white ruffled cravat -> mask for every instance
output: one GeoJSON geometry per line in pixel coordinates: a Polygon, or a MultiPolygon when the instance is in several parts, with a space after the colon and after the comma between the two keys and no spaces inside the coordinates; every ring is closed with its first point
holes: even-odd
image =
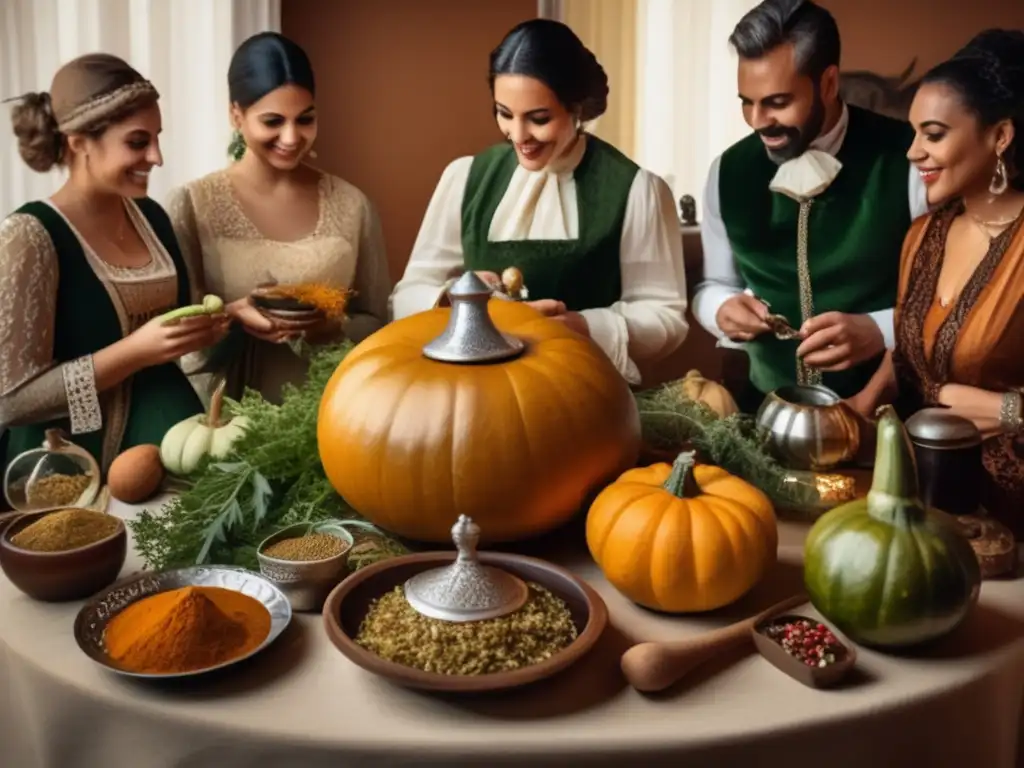
{"type": "Polygon", "coordinates": [[[784,194],[799,202],[815,197],[825,191],[835,179],[842,168],[842,164],[832,154],[816,149],[808,149],[801,155],[780,165],[769,186],[771,191],[784,194]]]}
{"type": "Polygon", "coordinates": [[[494,214],[489,230],[489,240],[494,241],[549,240],[565,240],[578,238],[578,214],[573,173],[582,158],[586,148],[586,137],[580,137],[568,153],[554,160],[542,170],[530,171],[520,166],[515,169],[507,189],[494,214]]]}

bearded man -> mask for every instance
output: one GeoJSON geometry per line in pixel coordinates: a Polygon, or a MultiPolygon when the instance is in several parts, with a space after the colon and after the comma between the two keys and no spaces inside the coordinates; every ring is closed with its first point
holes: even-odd
{"type": "Polygon", "coordinates": [[[787,384],[824,384],[845,399],[862,390],[894,342],[893,317],[902,242],[912,219],[927,211],[924,183],[905,157],[914,136],[911,125],[844,104],[839,97],[840,35],[832,14],[811,1],[765,0],[742,18],[729,39],[739,56],[738,87],[744,118],[754,132],[725,151],[711,166],[705,190],[702,235],[705,279],[694,297],[694,317],[725,346],[742,346],[750,357],[750,379],[747,392],[735,393],[742,409],[753,412],[766,394],[787,384]]]}

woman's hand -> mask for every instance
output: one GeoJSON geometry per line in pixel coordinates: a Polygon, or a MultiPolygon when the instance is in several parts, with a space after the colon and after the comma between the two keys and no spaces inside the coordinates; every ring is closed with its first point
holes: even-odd
{"type": "Polygon", "coordinates": [[[224,313],[183,318],[168,324],[160,318],[155,318],[138,329],[123,340],[136,370],[174,361],[187,354],[213,346],[223,338],[227,332],[230,320],[224,313]]]}
{"type": "Polygon", "coordinates": [[[246,333],[262,341],[278,344],[301,336],[303,331],[311,327],[318,321],[306,322],[291,322],[276,320],[266,316],[254,307],[247,298],[242,298],[228,304],[225,310],[230,317],[241,324],[246,333]]]}
{"type": "Polygon", "coordinates": [[[945,384],[940,388],[938,396],[939,404],[948,408],[954,414],[972,421],[986,438],[1003,432],[1000,416],[1003,394],[961,384],[945,384]]]}
{"type": "Polygon", "coordinates": [[[551,318],[561,323],[571,330],[585,337],[590,338],[589,326],[586,320],[580,313],[574,312],[564,312],[551,318]]]}

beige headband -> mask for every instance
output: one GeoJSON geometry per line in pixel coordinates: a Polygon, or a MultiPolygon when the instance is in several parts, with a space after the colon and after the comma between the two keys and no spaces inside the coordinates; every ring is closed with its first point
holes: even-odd
{"type": "Polygon", "coordinates": [[[58,130],[65,134],[77,132],[101,120],[105,117],[116,113],[143,95],[152,95],[154,99],[159,98],[159,93],[148,80],[140,80],[95,97],[72,109],[65,115],[57,116],[58,130]]]}

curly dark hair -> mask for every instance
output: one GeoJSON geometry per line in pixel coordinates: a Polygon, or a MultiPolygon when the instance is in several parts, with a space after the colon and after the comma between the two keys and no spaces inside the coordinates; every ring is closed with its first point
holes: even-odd
{"type": "Polygon", "coordinates": [[[1007,169],[1010,184],[1015,190],[1024,191],[1024,30],[989,29],[977,35],[950,59],[935,66],[922,79],[922,83],[941,83],[954,89],[967,109],[974,113],[981,124],[987,128],[1004,120],[1011,120],[1014,130],[1014,138],[1003,156],[1007,169]]]}

